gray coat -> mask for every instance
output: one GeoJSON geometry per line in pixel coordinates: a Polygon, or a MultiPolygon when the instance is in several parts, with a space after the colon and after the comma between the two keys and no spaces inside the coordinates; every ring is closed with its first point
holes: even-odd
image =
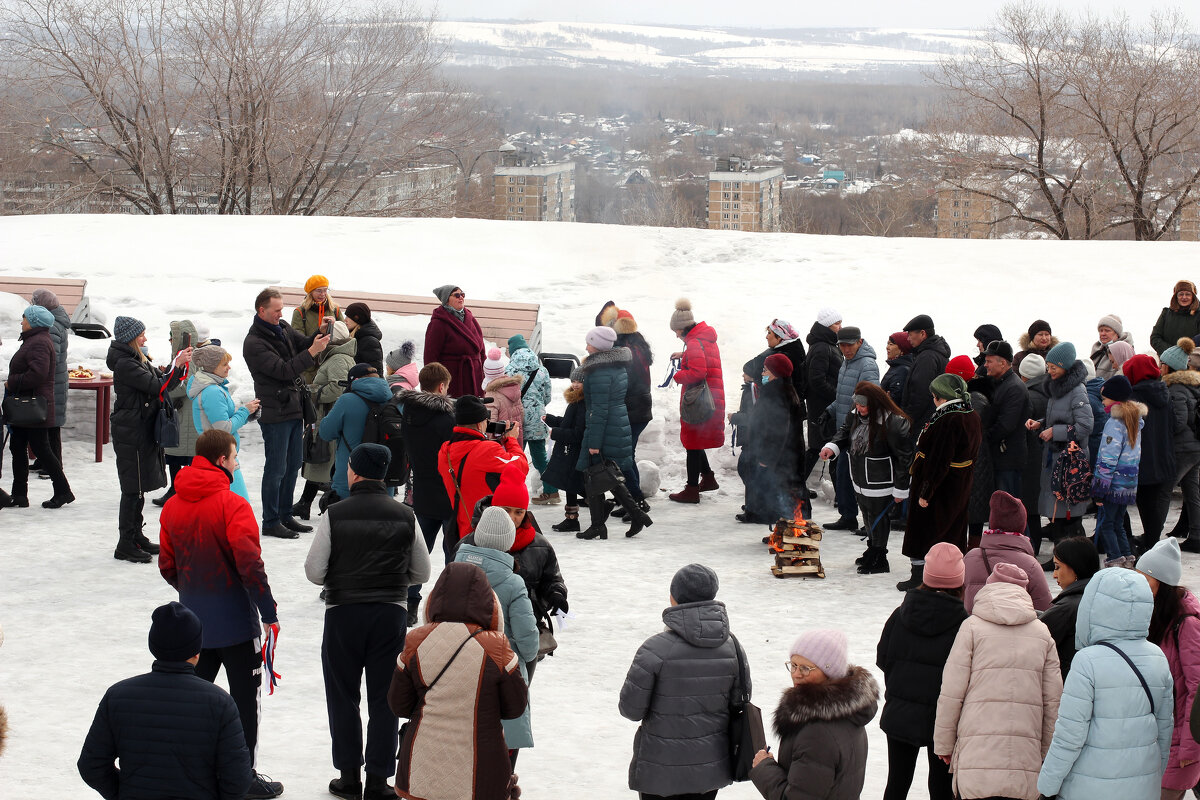
{"type": "Polygon", "coordinates": [[[1047,444],[1041,472],[1041,490],[1039,498],[1039,514],[1051,520],[1066,518],[1069,514],[1071,518],[1081,517],[1086,511],[1087,502],[1069,506],[1056,499],[1051,489],[1051,476],[1060,453],[1064,451],[1070,441],[1077,442],[1085,457],[1089,454],[1089,439],[1094,419],[1084,383],[1087,376],[1085,365],[1077,360],[1061,378],[1048,381],[1049,398],[1041,431],[1053,427],[1053,439],[1047,444]],[[1069,431],[1068,426],[1075,426],[1069,431]]]}
{"type": "MultiPolygon", "coordinates": [[[[166,396],[176,409],[179,417],[180,443],[177,447],[164,449],[165,455],[169,457],[191,459],[195,454],[196,441],[199,435],[195,425],[191,398],[188,394],[186,381],[169,391],[166,396]]],[[[182,348],[185,334],[189,336],[193,346],[200,344],[196,326],[189,320],[171,322],[171,330],[172,360],[182,348]]]]}
{"type": "Polygon", "coordinates": [[[842,424],[853,405],[854,387],[861,381],[867,381],[879,385],[880,376],[876,353],[864,339],[858,351],[852,359],[843,362],[838,373],[836,397],[830,407],[830,412],[836,424],[842,424]]]}
{"type": "Polygon", "coordinates": [[[65,424],[69,386],[69,366],[67,358],[68,338],[71,328],[70,318],[60,305],[50,311],[54,317],[54,325],[48,330],[54,346],[56,359],[54,382],[54,423],[51,427],[61,427],[65,424]]]}
{"type": "MultiPolygon", "coordinates": [[[[649,794],[663,795],[703,793],[723,788],[733,782],[728,731],[730,705],[740,697],[738,656],[745,662],[745,653],[730,635],[725,605],[714,600],[671,606],[662,613],[667,630],[646,640],[636,653],[620,694],[619,710],[623,717],[641,723],[634,740],[634,751],[629,773],[629,789],[649,794]]],[[[746,695],[750,694],[748,665],[746,695]]]]}

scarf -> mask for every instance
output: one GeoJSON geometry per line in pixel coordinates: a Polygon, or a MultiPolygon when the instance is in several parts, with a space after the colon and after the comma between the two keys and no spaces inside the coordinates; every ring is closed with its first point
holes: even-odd
{"type": "Polygon", "coordinates": [[[457,310],[446,304],[442,306],[444,308],[461,322],[465,322],[466,309],[457,310]]]}
{"type": "Polygon", "coordinates": [[[259,325],[278,339],[283,340],[283,330],[281,325],[269,323],[265,321],[256,314],[253,318],[254,324],[259,325]]]}
{"type": "Polygon", "coordinates": [[[970,405],[969,395],[967,398],[950,400],[936,408],[928,422],[923,426],[918,440],[924,437],[925,433],[932,425],[943,417],[953,413],[971,413],[972,409],[970,405]]]}

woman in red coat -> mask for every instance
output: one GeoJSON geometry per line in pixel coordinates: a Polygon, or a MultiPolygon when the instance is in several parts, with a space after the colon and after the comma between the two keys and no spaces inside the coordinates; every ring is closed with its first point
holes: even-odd
{"type": "Polygon", "coordinates": [[[672,358],[681,358],[681,366],[674,376],[674,381],[681,385],[681,414],[684,396],[689,387],[706,382],[716,409],[703,423],[681,422],[681,441],[687,453],[687,484],[683,490],[668,496],[675,502],[698,503],[700,492],[716,490],[718,485],[707,458],[705,450],[724,446],[725,397],[723,387],[722,369],[716,331],[705,322],[695,322],[689,299],[683,298],[677,300],[669,326],[685,344],[683,352],[672,354],[672,358]]]}
{"type": "Polygon", "coordinates": [[[468,395],[481,395],[483,382],[484,340],[481,328],[470,310],[465,308],[465,292],[455,285],[444,285],[432,291],[443,304],[434,310],[426,334],[423,357],[425,364],[440,363],[449,370],[451,377],[448,394],[452,398],[468,395]]]}

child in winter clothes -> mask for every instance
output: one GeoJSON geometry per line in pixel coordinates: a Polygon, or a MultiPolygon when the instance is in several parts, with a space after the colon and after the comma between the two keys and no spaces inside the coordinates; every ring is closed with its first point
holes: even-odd
{"type": "Polygon", "coordinates": [[[1141,458],[1141,432],[1147,407],[1131,400],[1133,387],[1125,376],[1117,375],[1104,382],[1101,393],[1109,418],[1105,424],[1093,478],[1093,494],[1097,507],[1096,537],[1098,549],[1106,555],[1105,567],[1132,565],[1133,557],[1124,520],[1127,507],[1134,503],[1137,495],[1139,463],[1141,458]]]}
{"type": "Polygon", "coordinates": [[[487,357],[483,365],[483,382],[481,388],[485,388],[493,381],[505,375],[505,363],[500,348],[496,347],[492,347],[487,352],[487,357]]]}
{"type": "Polygon", "coordinates": [[[764,749],[755,755],[750,778],[765,799],[778,800],[800,797],[814,797],[848,800],[859,797],[864,784],[868,745],[865,727],[875,715],[878,707],[879,686],[865,668],[848,664],[846,635],[838,630],[812,630],[801,635],[791,647],[788,667],[793,685],[783,695],[774,717],[775,732],[779,736],[778,761],[764,749]]]}
{"type": "Polygon", "coordinates": [[[908,797],[920,748],[926,748],[928,764],[928,792],[930,800],[953,800],[952,782],[947,765],[935,755],[933,745],[934,722],[944,667],[960,627],[968,616],[962,602],[965,571],[962,553],[955,545],[943,542],[933,546],[924,559],[922,585],[916,590],[907,592],[900,606],[886,622],[877,649],[877,665],[885,675],[886,698],[879,725],[887,736],[889,773],[883,800],[904,800],[908,797]]]}
{"type": "Polygon", "coordinates": [[[520,395],[523,381],[519,376],[504,375],[485,384],[484,398],[491,398],[490,409],[490,419],[494,422],[509,422],[514,423],[513,433],[523,448],[524,444],[523,429],[524,412],[520,395]]]}
{"type": "Polygon", "coordinates": [[[415,346],[413,340],[406,340],[400,347],[388,353],[385,360],[387,381],[394,395],[405,390],[415,391],[419,389],[419,366],[414,362],[415,346]]]}
{"type": "MultiPolygon", "coordinates": [[[[525,445],[529,447],[530,461],[540,474],[544,473],[547,465],[546,440],[549,432],[543,417],[551,398],[551,383],[549,375],[534,352],[529,348],[523,336],[518,333],[508,340],[510,359],[505,369],[507,375],[518,377],[521,381],[519,393],[523,411],[521,433],[525,445]]],[[[556,487],[546,482],[543,474],[543,489],[541,494],[531,500],[540,505],[556,504],[562,500],[556,487]]]]}
{"type": "Polygon", "coordinates": [[[1190,734],[1188,727],[1197,690],[1200,685],[1200,604],[1195,595],[1180,585],[1182,577],[1181,551],[1177,540],[1172,537],[1159,542],[1138,560],[1136,570],[1146,577],[1154,598],[1148,640],[1160,647],[1168,662],[1174,683],[1174,725],[1166,771],[1162,779],[1161,800],[1181,800],[1200,778],[1200,744],[1190,734]]]}
{"type": "Polygon", "coordinates": [[[563,393],[568,405],[562,417],[546,414],[545,421],[550,429],[550,436],[555,443],[543,477],[543,484],[548,481],[566,491],[565,517],[563,521],[553,526],[553,530],[561,532],[580,532],[579,517],[579,497],[584,494],[583,474],[576,469],[580,446],[584,437],[587,416],[582,383],[584,374],[582,368],[575,368],[570,375],[571,384],[563,393]]]}
{"type": "Polygon", "coordinates": [[[962,624],[944,670],[935,724],[934,744],[936,753],[950,766],[957,795],[964,800],[980,798],[1011,798],[1015,800],[1038,800],[1037,778],[1054,731],[1062,688],[1056,645],[1046,627],[1037,617],[1026,589],[1028,579],[1024,572],[1011,564],[998,564],[977,597],[973,615],[962,624]]]}

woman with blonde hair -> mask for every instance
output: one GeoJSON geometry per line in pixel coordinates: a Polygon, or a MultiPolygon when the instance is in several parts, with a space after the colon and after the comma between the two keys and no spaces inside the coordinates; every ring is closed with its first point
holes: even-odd
{"type": "MultiPolygon", "coordinates": [[[[319,332],[331,317],[335,322],[344,320],[343,312],[329,293],[329,281],[324,275],[311,275],[305,283],[306,298],[294,309],[291,321],[292,328],[309,338],[319,332]]],[[[315,366],[305,372],[303,377],[306,383],[312,383],[316,372],[315,366]]]]}

